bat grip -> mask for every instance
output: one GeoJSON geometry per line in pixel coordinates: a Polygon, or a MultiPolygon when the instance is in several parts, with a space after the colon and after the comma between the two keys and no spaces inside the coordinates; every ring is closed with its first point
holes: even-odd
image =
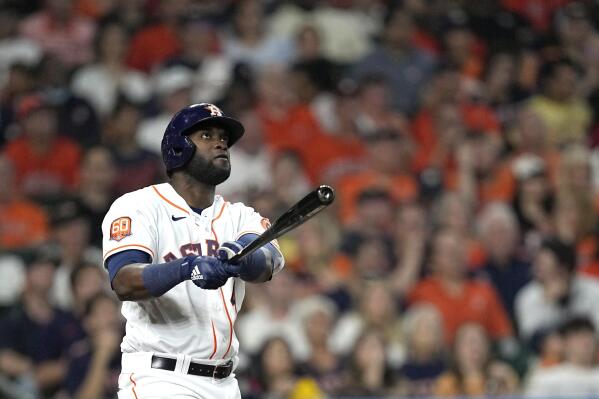
{"type": "Polygon", "coordinates": [[[271,237],[272,235],[268,229],[264,233],[242,249],[242,250],[228,260],[231,263],[235,263],[240,261],[244,258],[249,255],[262,246],[274,239],[274,237],[271,237]]]}

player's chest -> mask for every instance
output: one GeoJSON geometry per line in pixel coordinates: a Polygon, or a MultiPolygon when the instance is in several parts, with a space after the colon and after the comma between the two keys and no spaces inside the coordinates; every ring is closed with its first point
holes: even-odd
{"type": "Polygon", "coordinates": [[[172,214],[165,212],[162,216],[166,223],[159,224],[158,237],[159,251],[161,259],[166,262],[183,257],[191,255],[215,256],[220,243],[234,239],[234,227],[232,223],[231,218],[224,215],[217,219],[212,218],[210,214],[206,215],[192,214],[172,214]]]}

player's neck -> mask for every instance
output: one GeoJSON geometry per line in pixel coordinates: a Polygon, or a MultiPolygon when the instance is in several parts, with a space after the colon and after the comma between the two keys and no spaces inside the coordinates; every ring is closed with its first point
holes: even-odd
{"type": "Polygon", "coordinates": [[[210,207],[214,201],[215,187],[198,181],[189,175],[182,173],[175,173],[172,177],[170,183],[175,190],[186,202],[190,207],[204,209],[210,207]]]}

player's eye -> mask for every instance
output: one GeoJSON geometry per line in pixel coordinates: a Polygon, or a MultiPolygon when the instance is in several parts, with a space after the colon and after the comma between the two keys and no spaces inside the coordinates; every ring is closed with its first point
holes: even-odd
{"type": "Polygon", "coordinates": [[[212,137],[211,133],[207,131],[205,132],[203,132],[201,136],[202,139],[211,139],[212,137]]]}

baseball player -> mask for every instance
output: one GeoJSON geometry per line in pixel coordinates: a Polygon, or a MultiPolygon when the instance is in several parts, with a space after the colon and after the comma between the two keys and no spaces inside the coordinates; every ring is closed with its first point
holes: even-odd
{"type": "Polygon", "coordinates": [[[238,342],[232,327],[243,301],[245,282],[258,283],[268,281],[284,266],[284,260],[275,240],[242,260],[238,265],[227,261],[269,226],[269,222],[251,208],[239,203],[230,203],[215,193],[215,186],[226,180],[230,173],[229,149],[245,132],[240,122],[227,116],[215,105],[202,103],[189,106],[174,115],[165,131],[162,143],[162,154],[170,182],[147,187],[124,195],[113,203],[102,224],[104,261],[113,289],[123,302],[122,312],[127,321],[126,334],[121,345],[122,369],[119,381],[119,398],[147,399],[152,398],[240,398],[240,392],[233,372],[237,364],[238,342]]]}

